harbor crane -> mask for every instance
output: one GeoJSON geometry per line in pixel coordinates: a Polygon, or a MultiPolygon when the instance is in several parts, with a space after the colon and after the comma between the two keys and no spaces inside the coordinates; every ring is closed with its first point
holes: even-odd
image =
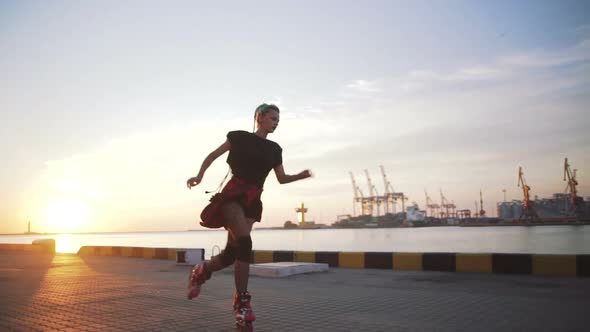
{"type": "Polygon", "coordinates": [[[356,202],[359,201],[359,198],[362,197],[362,192],[361,194],[360,190],[357,185],[353,175],[352,172],[349,172],[349,174],[351,178],[353,189],[354,196],[353,199],[353,211],[352,215],[355,216],[356,216],[356,202]]]}
{"type": "Polygon", "coordinates": [[[391,205],[391,209],[392,213],[396,213],[395,212],[396,199],[393,196],[393,188],[391,184],[387,178],[384,167],[380,164],[380,168],[382,176],[384,183],[385,210],[385,214],[386,214],[390,213],[389,208],[391,205]]]}
{"type": "Polygon", "coordinates": [[[578,183],[576,179],[576,174],[577,170],[574,168],[573,173],[568,162],[568,158],[566,156],[564,164],[564,172],[563,181],[568,181],[566,186],[565,191],[569,191],[570,197],[570,210],[575,213],[576,213],[578,209],[578,205],[577,188],[578,183]]]}
{"type": "Polygon", "coordinates": [[[382,175],[382,179],[383,177],[385,192],[384,190],[385,213],[389,213],[389,206],[391,206],[391,212],[395,214],[396,210],[397,200],[401,200],[402,206],[402,212],[405,211],[405,205],[404,201],[408,199],[403,192],[395,192],[394,188],[390,182],[387,178],[384,167],[380,164],[380,168],[382,175]]]}
{"type": "Polygon", "coordinates": [[[483,207],[483,202],[482,191],[480,188],[480,204],[479,217],[485,217],[486,212],[483,207]]]}
{"type": "Polygon", "coordinates": [[[452,218],[456,217],[456,206],[454,202],[454,200],[452,200],[449,206],[449,207],[451,210],[451,216],[452,218]]]}
{"type": "Polygon", "coordinates": [[[383,201],[386,201],[384,196],[379,196],[379,195],[376,188],[372,182],[369,173],[367,169],[364,170],[364,171],[367,178],[367,182],[371,196],[368,198],[371,200],[372,206],[376,205],[377,209],[377,216],[381,215],[380,214],[380,206],[383,201]]]}
{"type": "Polygon", "coordinates": [[[433,202],[431,198],[428,194],[425,188],[424,190],[426,201],[426,208],[429,209],[430,213],[430,217],[436,217],[438,214],[440,209],[440,205],[436,203],[433,202]]]}
{"type": "Polygon", "coordinates": [[[456,210],[457,213],[457,217],[460,219],[466,219],[471,218],[471,210],[467,209],[456,210]]]}
{"type": "Polygon", "coordinates": [[[455,215],[455,210],[456,206],[453,202],[449,202],[444,195],[442,189],[440,189],[441,201],[441,211],[444,207],[445,211],[446,212],[441,212],[441,218],[445,218],[454,217],[455,215]],[[448,211],[450,210],[451,212],[448,211]]]}
{"type": "Polygon", "coordinates": [[[531,187],[527,185],[522,169],[519,165],[518,183],[518,187],[521,187],[523,191],[523,211],[518,219],[536,219],[538,216],[535,210],[534,210],[532,201],[530,199],[530,193],[531,187]]]}
{"type": "Polygon", "coordinates": [[[349,172],[351,179],[353,187],[354,196],[353,203],[353,216],[356,216],[356,204],[359,203],[361,204],[361,215],[371,215],[373,210],[372,202],[369,197],[365,197],[360,189],[357,184],[354,177],[353,173],[349,172]]]}

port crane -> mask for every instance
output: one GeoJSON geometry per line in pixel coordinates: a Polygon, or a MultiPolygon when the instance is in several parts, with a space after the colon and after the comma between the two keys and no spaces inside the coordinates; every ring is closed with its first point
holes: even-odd
{"type": "Polygon", "coordinates": [[[456,210],[457,216],[460,220],[461,219],[471,218],[471,211],[468,209],[467,209],[456,210]]]}
{"type": "Polygon", "coordinates": [[[382,176],[384,183],[384,194],[385,210],[385,214],[386,214],[390,213],[389,208],[391,205],[391,209],[392,213],[395,213],[395,210],[396,200],[393,195],[393,188],[391,184],[387,178],[384,167],[380,164],[380,168],[382,176]]]}
{"type": "Polygon", "coordinates": [[[452,200],[449,206],[451,210],[451,217],[456,217],[456,206],[454,202],[454,200],[452,200]]]}
{"type": "Polygon", "coordinates": [[[405,211],[405,205],[404,201],[408,199],[403,192],[395,192],[394,188],[390,182],[387,178],[384,167],[380,165],[381,172],[384,183],[384,188],[385,188],[383,201],[385,202],[385,214],[389,213],[389,206],[391,206],[391,212],[395,214],[396,210],[397,200],[401,200],[402,206],[402,212],[405,211]]]}
{"type": "Polygon", "coordinates": [[[352,215],[355,216],[356,216],[356,204],[362,196],[362,194],[359,189],[354,178],[354,176],[351,171],[349,174],[351,178],[353,189],[354,196],[353,199],[353,211],[352,215]]]}
{"type": "Polygon", "coordinates": [[[445,212],[440,211],[441,218],[446,218],[453,217],[455,216],[455,212],[456,206],[453,202],[449,202],[444,195],[442,189],[440,189],[441,201],[441,210],[444,208],[445,212]],[[450,210],[451,212],[448,211],[450,210]]]}
{"type": "Polygon", "coordinates": [[[563,181],[568,181],[566,186],[565,191],[569,191],[570,197],[570,210],[574,213],[576,213],[578,209],[578,205],[577,188],[578,183],[576,179],[576,174],[577,170],[574,168],[573,173],[568,162],[568,158],[566,156],[564,164],[564,172],[563,181]]]}
{"type": "Polygon", "coordinates": [[[356,204],[359,203],[361,204],[361,215],[371,215],[373,210],[372,201],[369,197],[365,197],[360,189],[357,184],[354,177],[353,173],[349,172],[351,179],[353,187],[354,196],[353,203],[353,216],[356,216],[356,204]]]}
{"type": "MultiPolygon", "coordinates": [[[[372,182],[369,173],[367,169],[364,170],[367,180],[367,182],[371,195],[369,198],[371,201],[371,206],[375,206],[376,204],[377,210],[377,216],[381,215],[380,214],[380,206],[383,201],[385,201],[384,196],[379,196],[376,188],[372,182]]],[[[371,211],[371,216],[372,214],[373,210],[372,208],[371,211]]]]}
{"type": "Polygon", "coordinates": [[[440,209],[440,205],[436,203],[434,203],[430,197],[425,189],[424,191],[426,199],[426,206],[430,211],[430,217],[436,217],[438,214],[440,209]]]}
{"type": "Polygon", "coordinates": [[[527,185],[522,168],[523,167],[519,167],[518,182],[518,187],[521,187],[523,191],[523,211],[518,219],[534,219],[538,217],[536,212],[533,207],[532,201],[530,199],[530,191],[531,187],[527,185]]]}
{"type": "Polygon", "coordinates": [[[480,188],[480,204],[479,217],[485,217],[486,212],[483,208],[483,202],[482,191],[480,188]]]}

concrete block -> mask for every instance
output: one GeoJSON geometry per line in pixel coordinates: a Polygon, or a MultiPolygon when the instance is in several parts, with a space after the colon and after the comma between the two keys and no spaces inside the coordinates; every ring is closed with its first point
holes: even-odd
{"type": "Polygon", "coordinates": [[[323,263],[292,262],[276,262],[272,263],[254,264],[250,265],[250,275],[265,277],[284,277],[299,274],[328,271],[330,265],[323,263]]]}
{"type": "Polygon", "coordinates": [[[296,251],[294,254],[294,261],[299,262],[305,262],[314,263],[315,261],[315,252],[305,251],[296,251]]]}
{"type": "Polygon", "coordinates": [[[423,260],[422,253],[393,253],[393,270],[422,270],[423,260]]]}
{"type": "Polygon", "coordinates": [[[176,264],[183,265],[196,265],[204,260],[204,249],[176,249],[176,264]]]}
{"type": "Polygon", "coordinates": [[[423,253],[423,270],[441,271],[450,272],[455,272],[455,253],[423,253]]]}
{"type": "Polygon", "coordinates": [[[365,268],[389,269],[393,269],[393,258],[392,260],[393,255],[392,253],[382,252],[364,252],[364,258],[365,268]]]}
{"type": "Polygon", "coordinates": [[[484,254],[474,253],[456,253],[456,272],[469,272],[492,273],[492,255],[483,253],[484,254]]]}
{"type": "Polygon", "coordinates": [[[534,254],[533,257],[533,268],[532,272],[536,275],[567,276],[576,276],[576,255],[538,255],[534,254]]]}
{"type": "Polygon", "coordinates": [[[255,263],[266,263],[273,262],[273,251],[261,250],[258,250],[254,251],[252,256],[254,261],[252,262],[255,263]]]}
{"type": "Polygon", "coordinates": [[[340,252],[338,262],[339,260],[339,267],[350,268],[365,268],[365,256],[363,252],[340,252]]]}

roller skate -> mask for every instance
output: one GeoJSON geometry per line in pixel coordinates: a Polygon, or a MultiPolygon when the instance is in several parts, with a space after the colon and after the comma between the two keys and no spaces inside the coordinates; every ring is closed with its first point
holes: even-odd
{"type": "Polygon", "coordinates": [[[187,298],[190,300],[198,296],[200,292],[201,285],[205,283],[205,281],[209,279],[212,274],[206,271],[206,262],[201,262],[194,267],[191,271],[189,277],[187,298]]]}
{"type": "Polygon", "coordinates": [[[253,330],[252,322],[255,321],[256,317],[252,309],[250,304],[251,296],[247,291],[238,293],[237,291],[234,295],[233,305],[236,322],[236,327],[240,328],[240,329],[249,331],[253,330]]]}

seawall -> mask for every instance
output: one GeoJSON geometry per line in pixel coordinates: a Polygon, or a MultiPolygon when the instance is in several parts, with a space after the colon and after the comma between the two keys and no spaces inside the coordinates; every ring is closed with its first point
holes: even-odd
{"type": "MultiPolygon", "coordinates": [[[[295,262],[325,263],[332,267],[363,269],[377,269],[456,272],[495,273],[533,275],[584,277],[590,277],[590,255],[523,254],[517,253],[454,253],[432,252],[346,252],[324,251],[283,251],[253,250],[251,262],[255,264],[286,261],[295,262]]],[[[128,247],[114,246],[82,246],[76,255],[83,256],[88,255],[99,256],[132,257],[154,259],[177,260],[177,248],[128,247]]],[[[55,241],[51,239],[34,240],[32,244],[0,244],[0,250],[30,251],[55,254],[55,241]]]]}

